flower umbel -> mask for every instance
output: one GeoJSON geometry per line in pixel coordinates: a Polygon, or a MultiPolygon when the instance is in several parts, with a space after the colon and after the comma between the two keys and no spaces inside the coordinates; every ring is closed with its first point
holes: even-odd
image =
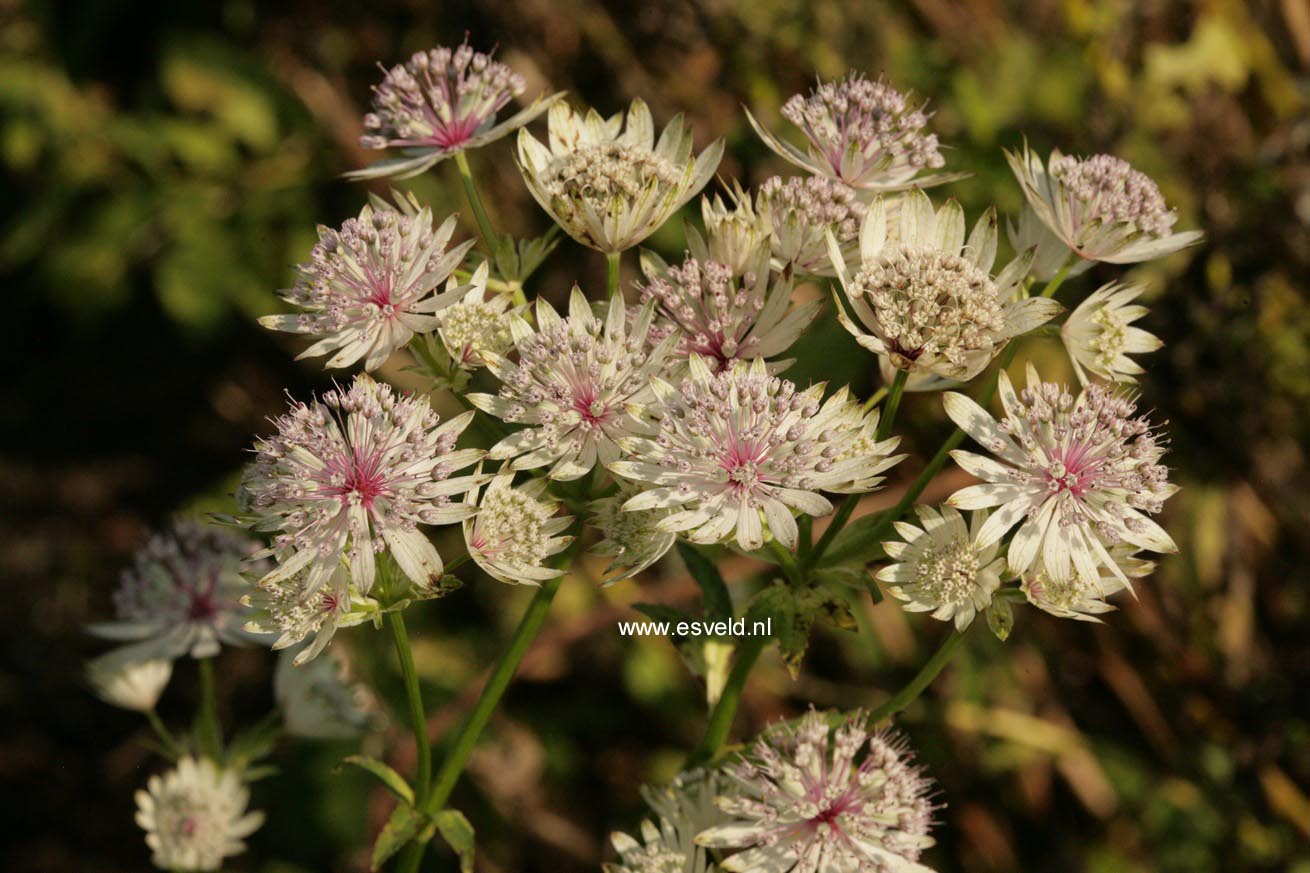
{"type": "Polygon", "coordinates": [[[611,841],[620,857],[619,863],[603,865],[604,873],[713,873],[706,850],[694,841],[698,834],[725,821],[728,817],[715,805],[715,796],[723,787],[723,780],[717,772],[696,770],[679,774],[671,784],[660,788],[642,787],[641,794],[655,817],[641,822],[640,841],[619,831],[611,835],[611,841]]]}
{"type": "Polygon", "coordinates": [[[831,231],[844,255],[857,249],[860,225],[867,208],[857,198],[854,190],[845,184],[823,176],[793,177],[786,180],[775,176],[766,181],[759,189],[757,209],[767,224],[773,256],[777,266],[805,274],[827,276],[836,275],[827,249],[826,236],[831,231]]]}
{"type": "Polygon", "coordinates": [[[988,515],[985,510],[974,512],[968,525],[959,512],[947,505],[939,510],[926,506],[916,508],[922,527],[905,522],[895,522],[895,528],[904,541],[883,543],[887,556],[897,562],[880,570],[876,578],[888,584],[890,593],[905,604],[904,609],[915,612],[931,612],[933,618],[954,622],[956,629],[963,630],[989,604],[1005,570],[1005,561],[999,554],[999,542],[981,546],[975,541],[988,515]]]}
{"type": "Polygon", "coordinates": [[[304,569],[287,577],[263,582],[242,598],[242,603],[252,608],[250,618],[245,626],[248,631],[276,635],[272,648],[277,651],[309,641],[295,653],[295,662],[298,666],[316,657],[326,648],[339,628],[358,625],[377,616],[381,606],[371,598],[359,594],[343,565],[338,565],[327,580],[310,588],[311,569],[304,569]]]}
{"type": "Polygon", "coordinates": [[[365,685],[351,681],[349,661],[341,650],[337,648],[328,656],[303,667],[296,664],[297,654],[294,650],[285,650],[279,658],[274,677],[274,697],[282,716],[283,727],[289,735],[309,739],[348,739],[360,736],[379,722],[377,703],[365,685]]]}
{"type": "Polygon", "coordinates": [[[172,661],[168,659],[139,660],[128,651],[117,650],[92,660],[87,667],[87,680],[97,695],[106,703],[136,712],[148,712],[154,709],[172,675],[172,661]]]}
{"type": "Polygon", "coordinates": [[[1163,342],[1157,337],[1143,329],[1131,325],[1149,312],[1145,306],[1131,303],[1145,290],[1145,285],[1110,283],[1094,291],[1069,315],[1061,329],[1061,337],[1081,383],[1087,384],[1089,371],[1095,376],[1109,381],[1132,382],[1145,370],[1127,355],[1154,352],[1163,346],[1163,342]]]}
{"type": "Polygon", "coordinates": [[[574,522],[571,516],[555,516],[559,503],[543,498],[547,483],[539,478],[518,487],[513,486],[513,472],[503,472],[495,476],[480,499],[477,488],[468,493],[467,502],[478,505],[478,514],[463,521],[464,538],[470,557],[493,578],[509,584],[539,585],[543,581],[562,575],[565,570],[545,566],[546,560],[566,548],[574,538],[560,535],[574,522]]]}
{"type": "Polygon", "coordinates": [[[511,296],[507,294],[494,294],[488,299],[486,288],[488,275],[485,261],[474,274],[471,289],[460,301],[442,310],[438,316],[438,333],[447,352],[460,368],[470,370],[483,366],[482,352],[486,351],[503,357],[514,347],[511,326],[511,296]]]}
{"type": "MultiPolygon", "coordinates": [[[[1085,621],[1100,622],[1098,616],[1114,609],[1106,600],[1110,596],[1127,587],[1122,579],[1115,573],[1101,566],[1096,577],[1090,577],[1074,574],[1066,578],[1053,577],[1041,570],[1023,576],[1021,588],[1029,603],[1051,615],[1085,621]]],[[[1135,547],[1125,543],[1110,548],[1109,553],[1120,574],[1129,579],[1143,578],[1152,574],[1156,566],[1154,562],[1138,558],[1135,547]]]]}
{"type": "Polygon", "coordinates": [[[245,850],[244,839],[260,827],[264,819],[263,812],[246,812],[249,794],[236,770],[221,770],[211,759],[183,756],[172,771],[150,777],[146,789],[136,792],[136,822],[146,833],[146,843],[153,852],[152,861],[159,869],[183,871],[212,871],[220,869],[225,858],[237,855],[245,850]]]}
{"type": "Polygon", "coordinates": [[[700,261],[713,261],[727,265],[734,275],[741,275],[752,269],[758,259],[758,249],[768,244],[768,229],[756,211],[751,197],[734,179],[730,184],[727,202],[718,193],[701,197],[701,212],[706,231],[705,238],[689,223],[685,227],[687,244],[692,257],[700,261]]]}
{"type": "Polygon", "coordinates": [[[677,534],[659,529],[658,523],[671,512],[667,509],[655,509],[640,511],[625,511],[622,507],[632,494],[621,493],[616,496],[598,499],[590,504],[591,513],[588,523],[599,531],[603,538],[590,549],[590,553],[611,558],[611,562],[604,572],[607,585],[637,575],[658,561],[673,546],[677,534]]]}

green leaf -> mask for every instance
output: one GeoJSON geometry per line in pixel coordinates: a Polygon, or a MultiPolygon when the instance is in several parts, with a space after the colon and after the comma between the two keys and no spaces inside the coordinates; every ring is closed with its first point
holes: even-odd
{"type": "Polygon", "coordinates": [[[793,677],[797,676],[806,651],[814,621],[823,619],[844,630],[856,630],[855,619],[845,598],[825,586],[799,587],[778,583],[759,592],[747,610],[747,621],[771,619],[774,638],[778,640],[780,653],[793,677]]]}
{"type": "Polygon", "coordinates": [[[706,617],[712,621],[729,619],[733,617],[733,608],[730,595],[722,577],[714,563],[707,558],[689,543],[679,540],[677,544],[678,552],[688,570],[701,588],[703,608],[706,617]]]}
{"type": "Polygon", "coordinates": [[[244,767],[271,754],[281,731],[281,722],[277,713],[272,713],[260,722],[238,733],[232,740],[228,749],[228,760],[239,766],[244,767]]]}
{"type": "Polygon", "coordinates": [[[997,639],[1003,642],[1007,640],[1013,629],[1014,623],[1013,611],[1009,599],[994,598],[989,605],[986,612],[988,626],[997,639]]]}
{"type": "Polygon", "coordinates": [[[340,766],[349,765],[359,768],[375,776],[391,793],[405,804],[413,805],[414,801],[413,791],[405,779],[386,763],[372,757],[360,755],[352,755],[342,760],[340,766]]]}
{"type": "Polygon", "coordinates": [[[428,822],[428,818],[410,805],[403,803],[398,805],[384,826],[374,845],[370,868],[375,871],[381,868],[383,864],[420,833],[428,822]]]}
{"type": "Polygon", "coordinates": [[[447,809],[435,814],[433,823],[445,841],[457,855],[459,859],[460,873],[473,873],[475,846],[473,826],[459,810],[447,809]]]}
{"type": "Polygon", "coordinates": [[[881,538],[874,540],[871,535],[882,519],[882,513],[875,513],[858,518],[846,525],[832,542],[819,561],[819,567],[831,567],[844,564],[856,564],[865,565],[884,556],[881,538]]]}

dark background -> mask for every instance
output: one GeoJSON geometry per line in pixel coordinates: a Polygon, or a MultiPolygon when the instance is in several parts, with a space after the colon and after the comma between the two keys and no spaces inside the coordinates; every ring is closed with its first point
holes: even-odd
{"type": "MultiPolygon", "coordinates": [[[[255,326],[312,242],[314,223],[337,224],[360,207],[366,189],[338,177],[370,159],[354,145],[376,67],[440,42],[490,47],[529,79],[529,93],[560,89],[609,113],[642,96],[660,123],[685,111],[700,143],[728,139],[721,175],[753,184],[784,168],[748,130],[741,103],[781,131],[777,108],[791,94],[856,67],[929,98],[951,168],[975,173],[950,189],[974,216],[990,201],[1013,214],[1021,200],[999,152],[1027,135],[1037,150],[1114,151],[1157,178],[1185,228],[1205,228],[1206,244],[1134,272],[1152,286],[1147,326],[1168,344],[1146,360],[1143,405],[1169,424],[1175,480],[1185,486],[1164,518],[1182,549],[1098,628],[1023,610],[1008,644],[973,632],[942,679],[900,721],[942,785],[940,845],[925,859],[941,871],[1310,871],[1310,587],[1310,481],[1306,453],[1310,423],[1310,114],[1310,8],[1301,0],[1253,2],[897,2],[725,0],[641,4],[496,0],[468,3],[0,2],[0,271],[4,272],[0,344],[11,367],[0,387],[0,653],[0,772],[7,809],[0,865],[6,871],[137,871],[149,865],[131,795],[156,768],[137,717],[99,704],[80,685],[81,662],[99,649],[79,628],[108,615],[117,573],[149,530],[175,514],[224,510],[250,441],[289,390],[300,397],[327,381],[317,363],[293,363],[297,343],[255,326]]],[[[664,640],[620,640],[613,625],[632,600],[688,601],[695,590],[675,568],[600,593],[586,568],[566,581],[552,617],[453,800],[478,826],[481,871],[596,870],[610,830],[635,826],[640,782],[668,778],[702,726],[701,692],[664,640]]],[[[364,847],[387,813],[387,801],[331,765],[351,747],[284,743],[275,760],[283,774],[254,788],[269,821],[230,869],[279,873],[364,870],[364,847]]],[[[885,604],[865,614],[873,637],[819,630],[799,681],[768,655],[747,690],[736,736],[807,705],[876,705],[927,657],[943,626],[885,604]]],[[[485,581],[412,612],[418,658],[438,733],[470,705],[465,689],[493,659],[526,594],[485,581]]],[[[543,232],[547,221],[521,186],[507,139],[472,156],[498,223],[521,234],[543,232]]],[[[219,673],[227,724],[258,718],[269,706],[270,655],[256,650],[225,654],[219,673]]],[[[877,385],[869,360],[830,326],[806,338],[793,378],[877,385]]],[[[907,400],[901,428],[914,455],[869,506],[886,505],[946,432],[935,397],[907,400]]],[[[600,258],[566,242],[542,271],[540,292],[558,297],[575,279],[594,291],[604,276],[600,258]]],[[[392,701],[398,686],[382,635],[363,628],[344,634],[364,674],[392,701]]],[[[447,166],[409,185],[441,215],[464,207],[447,166]]],[[[182,664],[161,710],[176,725],[190,715],[193,664],[182,664]]],[[[407,768],[413,753],[396,718],[369,748],[407,768]]],[[[682,243],[673,221],[650,244],[673,257],[682,243]]],[[[1059,352],[1038,343],[1025,351],[1058,373],[1059,352]]],[[[1069,292],[1074,298],[1117,272],[1099,268],[1069,292]]],[[[962,481],[957,470],[928,492],[938,500],[962,481]]],[[[454,869],[452,858],[436,854],[430,869],[454,869]]],[[[730,562],[730,581],[751,570],[730,562]]],[[[395,361],[384,374],[406,383],[395,361]]]]}

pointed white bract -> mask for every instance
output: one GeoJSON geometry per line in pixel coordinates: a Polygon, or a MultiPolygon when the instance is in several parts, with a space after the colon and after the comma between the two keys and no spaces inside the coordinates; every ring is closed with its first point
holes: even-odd
{"type": "Polygon", "coordinates": [[[258,321],[267,328],[317,337],[318,341],[301,353],[300,358],[331,355],[325,365],[330,368],[348,367],[363,359],[365,370],[375,370],[417,333],[427,333],[438,327],[437,313],[460,300],[472,287],[451,277],[474,242],[470,240],[446,250],[457,223],[452,215],[434,231],[432,214],[426,207],[414,214],[365,205],[357,218],[348,219],[337,231],[319,226],[319,239],[308,260],[297,267],[298,276],[292,287],[279,293],[284,300],[303,311],[297,314],[265,316],[258,321]]]}
{"type": "Polygon", "coordinates": [[[958,511],[948,505],[939,509],[919,505],[916,509],[922,527],[906,522],[895,522],[895,529],[904,540],[882,543],[887,556],[897,562],[879,571],[876,578],[886,583],[891,594],[904,603],[904,608],[913,612],[931,612],[933,618],[953,622],[958,631],[967,628],[977,613],[984,611],[1001,583],[1005,562],[997,542],[980,545],[976,540],[989,514],[984,510],[974,511],[968,524],[958,511]]]}
{"type": "Polygon", "coordinates": [[[295,647],[294,664],[300,666],[315,658],[326,649],[339,628],[355,626],[380,617],[380,603],[360,593],[343,564],[339,564],[327,579],[311,586],[314,570],[305,568],[289,576],[261,582],[242,598],[242,603],[252,609],[245,627],[248,631],[276,636],[272,647],[275,651],[295,647]]]}
{"type": "Polygon", "coordinates": [[[146,713],[154,710],[172,675],[172,661],[168,659],[140,659],[128,651],[120,649],[94,659],[87,666],[86,675],[88,683],[99,698],[109,704],[129,710],[146,713]]]}
{"type": "Polygon", "coordinates": [[[549,147],[524,130],[518,135],[518,165],[530,192],[546,212],[576,241],[605,253],[618,253],[639,244],[708,183],[723,154],[723,141],[716,141],[694,158],[690,126],[679,116],[669,122],[657,140],[650,112],[644,101],[634,100],[628,111],[625,125],[622,113],[606,119],[591,109],[583,116],[562,102],[553,104],[548,115],[549,147]]]}
{"type": "Polygon", "coordinates": [[[715,869],[706,850],[695,841],[698,834],[725,821],[727,817],[716,805],[715,798],[722,788],[724,781],[717,772],[696,770],[679,774],[671,784],[658,788],[643,785],[641,793],[654,818],[643,820],[640,827],[640,840],[619,831],[611,834],[611,841],[619,856],[619,862],[603,864],[603,873],[712,873],[715,869]]]}
{"type": "Polygon", "coordinates": [[[572,516],[556,516],[560,503],[545,496],[547,483],[541,479],[534,479],[518,487],[513,486],[513,472],[503,472],[494,477],[484,493],[474,490],[469,493],[466,501],[478,507],[477,515],[466,519],[462,525],[469,556],[489,575],[501,582],[538,586],[541,582],[562,575],[565,570],[545,566],[546,560],[562,551],[573,541],[573,537],[560,535],[574,522],[572,516]]]}
{"type": "Polygon", "coordinates": [[[776,176],[767,180],[759,189],[756,207],[768,230],[775,268],[808,275],[835,276],[835,271],[828,252],[826,236],[832,234],[844,256],[850,256],[857,250],[860,227],[866,208],[858,199],[855,191],[844,183],[822,176],[794,177],[784,180],[776,176]]]}
{"type": "Polygon", "coordinates": [[[379,724],[381,719],[376,700],[367,687],[352,680],[349,660],[341,648],[303,667],[296,663],[297,653],[293,648],[282,652],[275,671],[273,684],[274,698],[281,713],[283,728],[290,736],[321,740],[348,739],[358,737],[379,724]]]}
{"type": "Polygon", "coordinates": [[[1108,550],[1121,543],[1156,552],[1177,551],[1172,539],[1149,515],[1161,511],[1164,501],[1178,490],[1168,482],[1168,470],[1160,461],[1165,451],[1145,417],[1137,417],[1132,399],[1100,384],[1089,384],[1075,400],[1063,385],[1043,382],[1029,364],[1026,389],[1016,395],[1006,372],[1000,372],[998,388],[1005,415],[999,422],[969,398],[955,392],[944,395],[945,412],[964,431],[987,450],[991,457],[960,450],[951,453],[958,465],[984,482],[955,492],[947,502],[960,509],[997,508],[975,537],[979,545],[992,544],[1018,524],[1006,554],[1010,572],[1025,577],[1040,574],[1062,581],[1076,575],[1088,581],[1098,578],[1102,567],[1128,586],[1128,578],[1108,550]]]}
{"type": "Polygon", "coordinates": [[[604,572],[606,585],[635,576],[654,564],[667,553],[676,540],[676,533],[660,529],[659,522],[673,510],[659,508],[641,511],[624,511],[623,504],[633,495],[629,489],[615,496],[598,499],[590,504],[591,515],[587,522],[601,533],[602,539],[588,551],[592,554],[610,558],[611,562],[604,572]]]}
{"type": "Polygon", "coordinates": [[[1108,597],[1129,586],[1127,580],[1143,578],[1152,574],[1156,566],[1154,562],[1136,557],[1136,546],[1125,543],[1111,547],[1108,551],[1116,569],[1112,570],[1103,565],[1097,567],[1098,572],[1096,576],[1072,575],[1067,578],[1054,577],[1040,569],[1022,576],[1021,588],[1029,603],[1042,610],[1058,617],[1094,622],[1100,622],[1099,616],[1114,609],[1107,601],[1108,597]]]}
{"type": "Polygon", "coordinates": [[[1048,282],[1063,268],[1067,268],[1066,279],[1078,276],[1091,268],[1095,262],[1074,257],[1065,242],[1050,230],[1029,204],[1025,203],[1016,222],[1007,218],[1007,236],[1015,252],[1021,253],[1032,251],[1034,255],[1029,275],[1037,281],[1048,282]]]}
{"type": "Polygon", "coordinates": [[[157,868],[168,871],[215,871],[221,868],[225,859],[242,853],[247,848],[243,840],[262,825],[264,817],[262,812],[246,812],[250,793],[235,770],[219,768],[211,759],[182,756],[173,770],[150,777],[146,789],[136,792],[136,823],[146,832],[146,843],[152,851],[152,862],[157,868]]]}
{"type": "Polygon", "coordinates": [[[729,182],[729,193],[726,202],[718,193],[701,197],[702,217],[707,232],[704,238],[689,223],[685,228],[688,249],[695,260],[719,262],[726,265],[737,276],[753,269],[758,260],[759,247],[768,245],[769,235],[767,226],[756,210],[750,194],[734,179],[729,182]]]}
{"type": "Polygon", "coordinates": [[[470,290],[461,300],[441,310],[437,317],[437,331],[447,352],[456,365],[465,370],[471,370],[483,366],[482,352],[489,352],[503,357],[513,348],[512,319],[512,297],[508,294],[487,294],[488,267],[485,261],[473,275],[470,290]]]}
{"type": "Polygon", "coordinates": [[[1131,303],[1145,290],[1145,285],[1110,283],[1094,291],[1069,315],[1061,329],[1061,337],[1080,381],[1085,385],[1088,381],[1088,373],[1108,381],[1132,383],[1145,370],[1127,355],[1148,353],[1163,347],[1162,341],[1144,329],[1132,326],[1133,322],[1147,314],[1146,306],[1131,303]]]}
{"type": "Polygon", "coordinates": [[[846,716],[839,726],[831,729],[823,716],[812,710],[794,726],[779,726],[760,736],[741,761],[724,767],[727,784],[716,802],[733,820],[702,832],[696,842],[708,847],[739,851],[722,861],[719,869],[736,873],[932,873],[917,861],[922,851],[935,843],[929,834],[935,807],[928,796],[934,784],[913,761],[907,741],[898,734],[868,730],[865,714],[859,711],[846,716]]]}
{"type": "Polygon", "coordinates": [[[1025,144],[1021,152],[1006,152],[1006,156],[1032,210],[1045,226],[1075,254],[1084,259],[1120,264],[1154,260],[1201,241],[1201,231],[1171,232],[1178,216],[1169,208],[1154,181],[1119,158],[1103,154],[1081,159],[1053,151],[1045,164],[1025,144]]]}
{"type": "Polygon", "coordinates": [[[838,319],[863,348],[888,358],[894,366],[912,374],[927,373],[964,382],[979,374],[1010,340],[1052,319],[1062,308],[1053,299],[1023,297],[1023,281],[1027,275],[1034,252],[1022,253],[995,275],[991,274],[999,236],[994,210],[983,215],[966,240],[964,211],[953,199],[936,211],[922,190],[903,195],[896,221],[889,221],[884,201],[877,199],[870,205],[860,232],[860,266],[851,272],[839,241],[829,235],[829,252],[846,297],[859,322],[852,320],[838,300],[838,319]]]}

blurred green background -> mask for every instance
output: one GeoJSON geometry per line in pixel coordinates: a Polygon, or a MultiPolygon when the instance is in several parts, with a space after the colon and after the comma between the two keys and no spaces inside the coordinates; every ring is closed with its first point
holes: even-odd
{"type": "MultiPolygon", "coordinates": [[[[975,173],[952,189],[973,216],[990,201],[1013,213],[1021,199],[999,151],[1026,136],[1040,150],[1113,151],[1157,178],[1185,228],[1205,228],[1206,244],[1135,272],[1151,283],[1149,328],[1168,344],[1147,360],[1143,405],[1169,424],[1174,474],[1184,487],[1164,519],[1183,549],[1099,628],[1023,610],[1008,644],[971,633],[952,667],[900,720],[941,785],[940,844],[926,859],[941,871],[1310,871],[1310,291],[1310,6],[1305,0],[1106,2],[704,0],[641,3],[535,0],[463,2],[0,2],[0,268],[5,280],[0,342],[13,369],[0,387],[0,621],[0,773],[8,810],[0,864],[5,871],[140,871],[148,865],[131,798],[153,767],[138,719],[99,704],[80,686],[80,662],[99,648],[79,628],[108,614],[117,573],[148,530],[176,513],[224,508],[252,435],[282,406],[283,388],[301,396],[327,382],[317,363],[293,364],[297,343],[255,326],[312,242],[314,223],[336,224],[359,209],[367,190],[338,177],[370,159],[355,144],[378,59],[390,64],[439,42],[491,47],[528,78],[530,93],[561,88],[609,113],[641,95],[662,121],[686,111],[700,143],[728,139],[721,175],[756,184],[784,167],[748,131],[741,103],[781,130],[777,109],[786,96],[855,67],[929,98],[951,168],[975,173]]],[[[635,826],[641,781],[667,778],[702,729],[702,694],[666,641],[619,639],[614,625],[634,599],[689,603],[696,589],[677,569],[601,592],[586,576],[566,581],[548,624],[453,799],[479,827],[480,870],[526,873],[597,869],[609,829],[635,826]]],[[[287,743],[275,758],[284,775],[254,789],[270,820],[231,869],[275,873],[363,870],[365,846],[388,812],[388,800],[331,764],[351,747],[287,743]]],[[[865,603],[873,638],[820,629],[798,681],[769,654],[749,684],[735,736],[805,707],[874,705],[911,675],[942,634],[940,623],[865,603]]],[[[525,592],[477,582],[448,599],[412,611],[419,665],[438,733],[455,721],[525,602],[525,592]]],[[[543,232],[547,221],[523,189],[506,140],[472,156],[499,224],[522,234],[543,232]]],[[[226,655],[219,670],[227,724],[265,712],[272,657],[253,650],[226,655]]],[[[792,376],[877,385],[869,360],[831,327],[809,336],[792,376]]],[[[887,505],[946,431],[935,397],[908,399],[903,430],[913,456],[868,507],[887,505]]],[[[603,262],[566,242],[535,281],[543,294],[602,287],[603,262]]],[[[365,627],[343,636],[386,699],[399,691],[384,638],[365,627]]],[[[410,185],[440,215],[464,206],[445,166],[410,185]]],[[[407,768],[413,753],[396,718],[370,749],[407,768]]],[[[166,718],[187,718],[193,677],[184,664],[162,707],[166,718]]],[[[650,244],[676,257],[681,235],[673,222],[650,244]]],[[[1032,346],[1046,373],[1063,366],[1055,348],[1032,346]]],[[[955,470],[928,491],[938,500],[962,481],[955,470]]],[[[1097,268],[1072,294],[1118,273],[1097,268]]],[[[753,568],[730,560],[728,578],[745,580],[753,568]]],[[[454,869],[451,857],[435,854],[431,869],[454,869]]]]}

